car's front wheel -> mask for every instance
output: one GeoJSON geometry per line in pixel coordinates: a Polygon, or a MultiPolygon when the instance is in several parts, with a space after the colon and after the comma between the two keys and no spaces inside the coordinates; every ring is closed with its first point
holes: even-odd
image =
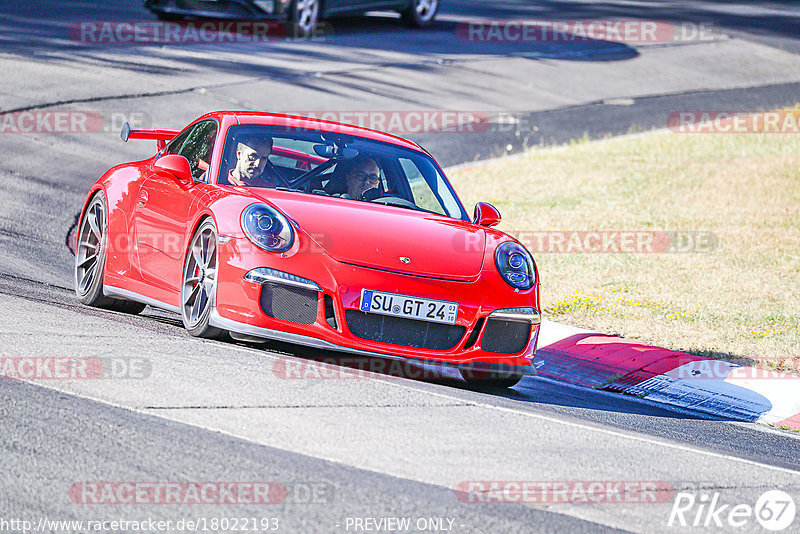
{"type": "Polygon", "coordinates": [[[81,303],[90,306],[103,308],[126,313],[137,314],[144,310],[146,305],[136,302],[111,298],[104,295],[103,286],[103,278],[108,242],[108,221],[105,197],[102,191],[98,191],[92,198],[84,213],[78,229],[78,241],[75,253],[75,261],[74,272],[76,296],[81,303]]]}
{"type": "Polygon", "coordinates": [[[409,5],[405,10],[401,12],[403,22],[408,26],[418,28],[428,26],[434,21],[438,8],[438,0],[410,0],[409,5]]]}
{"type": "Polygon", "coordinates": [[[207,219],[200,224],[192,238],[185,258],[181,289],[181,307],[183,324],[190,334],[197,337],[218,339],[226,336],[226,331],[210,325],[210,315],[215,303],[217,281],[218,255],[217,251],[218,239],[215,225],[212,219],[207,219]]]}
{"type": "Polygon", "coordinates": [[[320,4],[320,0],[294,0],[290,9],[289,18],[289,26],[288,28],[291,33],[290,37],[300,39],[304,39],[311,38],[314,34],[319,18],[320,4]]]}
{"type": "Polygon", "coordinates": [[[523,375],[518,373],[507,373],[499,372],[479,371],[467,369],[459,369],[461,375],[469,384],[481,387],[504,388],[509,388],[514,386],[521,380],[523,375]]]}

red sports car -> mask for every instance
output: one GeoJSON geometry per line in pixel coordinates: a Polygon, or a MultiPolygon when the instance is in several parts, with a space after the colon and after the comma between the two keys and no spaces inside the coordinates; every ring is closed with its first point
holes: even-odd
{"type": "Polygon", "coordinates": [[[147,305],[180,313],[186,328],[193,336],[276,340],[370,357],[397,358],[458,368],[468,383],[509,387],[531,373],[540,323],[537,267],[529,252],[515,239],[491,227],[501,221],[498,211],[488,204],[478,202],[471,220],[437,162],[416,143],[372,130],[307,118],[263,113],[209,112],[182,130],[122,130],[122,139],[156,139],[158,152],[146,160],[113,166],[90,188],[79,221],[76,246],[75,279],[77,297],[85,304],[138,314],[147,305]]]}

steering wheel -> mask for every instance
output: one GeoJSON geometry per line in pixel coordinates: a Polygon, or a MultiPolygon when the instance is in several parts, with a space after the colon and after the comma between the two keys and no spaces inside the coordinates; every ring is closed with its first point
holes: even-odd
{"type": "Polygon", "coordinates": [[[372,202],[393,206],[406,207],[416,209],[420,209],[414,203],[403,198],[395,196],[384,196],[372,200],[372,202]]]}

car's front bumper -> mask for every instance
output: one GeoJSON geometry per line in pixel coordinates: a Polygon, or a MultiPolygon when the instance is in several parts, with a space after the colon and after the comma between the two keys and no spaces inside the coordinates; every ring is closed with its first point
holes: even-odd
{"type": "Polygon", "coordinates": [[[536,371],[529,361],[518,364],[482,362],[470,362],[444,361],[437,359],[428,359],[420,355],[414,357],[366,350],[338,345],[332,342],[305,335],[260,327],[251,325],[222,317],[215,310],[211,312],[210,323],[213,326],[248,336],[326,350],[345,353],[363,357],[382,358],[391,360],[395,359],[442,367],[448,367],[478,371],[487,371],[499,373],[515,373],[525,375],[535,375],[536,371]]]}
{"type": "Polygon", "coordinates": [[[175,16],[237,20],[286,20],[290,0],[146,0],[143,6],[155,13],[175,16]]]}
{"type": "MultiPolygon", "coordinates": [[[[242,334],[364,356],[398,358],[468,369],[536,374],[532,366],[539,330],[538,285],[526,292],[515,292],[505,284],[497,273],[487,269],[470,282],[436,279],[351,265],[337,261],[322,250],[282,255],[267,253],[254,246],[245,238],[233,238],[219,246],[219,267],[216,303],[210,322],[214,326],[242,334]],[[358,311],[362,288],[459,303],[459,310],[453,332],[462,332],[444,347],[425,346],[428,341],[428,325],[420,321],[388,321],[397,327],[425,329],[424,341],[411,330],[407,330],[409,342],[404,342],[404,332],[393,332],[393,342],[378,341],[387,338],[379,331],[387,321],[374,314],[358,311]],[[318,290],[306,294],[311,315],[300,322],[276,318],[267,314],[262,299],[263,283],[244,279],[247,273],[259,267],[268,267],[312,281],[318,290]],[[512,342],[502,339],[503,327],[510,327],[518,334],[512,342]],[[354,318],[365,324],[356,335],[351,327],[354,318]],[[525,308],[525,312],[507,311],[498,316],[497,310],[525,308]],[[493,339],[489,340],[490,326],[493,339]]],[[[281,282],[272,282],[267,289],[272,290],[281,282]]]]}

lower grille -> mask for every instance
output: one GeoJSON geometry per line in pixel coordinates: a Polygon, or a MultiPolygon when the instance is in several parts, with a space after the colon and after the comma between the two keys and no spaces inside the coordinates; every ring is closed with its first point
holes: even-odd
{"type": "Polygon", "coordinates": [[[358,310],[347,309],[344,314],[349,330],[356,336],[363,339],[398,345],[436,350],[449,350],[456,346],[466,331],[464,326],[442,324],[362,312],[358,310]]]}
{"type": "Polygon", "coordinates": [[[176,0],[175,3],[176,8],[186,11],[208,13],[217,13],[229,15],[237,15],[244,16],[251,15],[252,11],[245,8],[240,4],[236,2],[224,1],[192,0],[176,0]]]}
{"type": "Polygon", "coordinates": [[[522,351],[527,345],[529,341],[531,328],[531,324],[526,322],[516,321],[508,321],[490,318],[487,322],[481,341],[480,345],[483,350],[488,352],[514,354],[522,351]]]}
{"type": "Polygon", "coordinates": [[[263,312],[269,316],[281,320],[304,324],[311,324],[315,322],[317,317],[317,305],[318,299],[317,292],[312,290],[270,283],[264,283],[261,288],[260,305],[263,312]]]}

